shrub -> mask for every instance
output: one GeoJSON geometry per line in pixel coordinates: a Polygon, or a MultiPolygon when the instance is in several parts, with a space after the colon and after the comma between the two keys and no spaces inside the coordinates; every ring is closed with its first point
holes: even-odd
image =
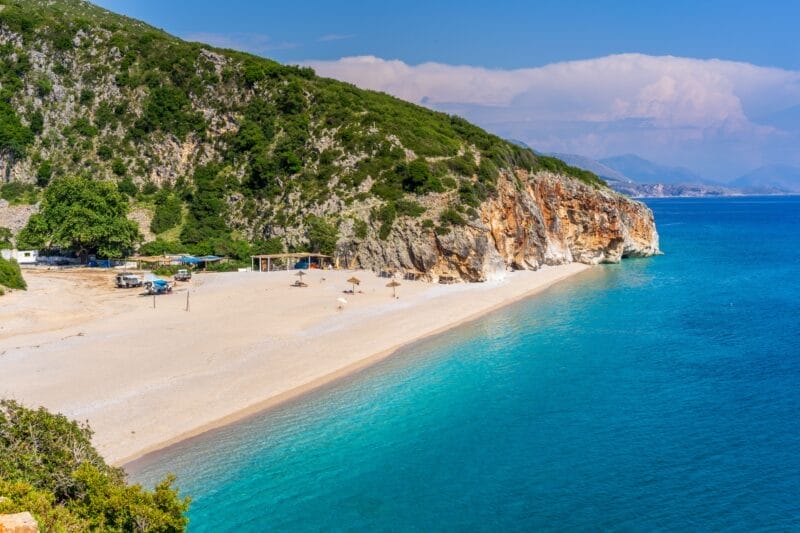
{"type": "Polygon", "coordinates": [[[182,217],[182,202],[177,196],[169,194],[165,194],[157,200],[155,212],[152,220],[150,226],[151,231],[156,234],[161,233],[177,226],[181,223],[182,217]]]}
{"type": "Polygon", "coordinates": [[[152,256],[168,254],[187,253],[187,247],[180,243],[162,240],[157,238],[156,240],[145,243],[140,246],[138,250],[139,255],[152,256]]]}
{"type": "Polygon", "coordinates": [[[444,226],[461,226],[466,224],[467,222],[460,213],[453,208],[449,207],[442,212],[439,217],[440,223],[444,226]]]}
{"type": "Polygon", "coordinates": [[[151,491],[144,490],[140,485],[127,485],[124,480],[124,470],[107,465],[91,444],[92,432],[89,427],[69,420],[65,416],[52,414],[42,408],[30,410],[11,400],[0,400],[0,492],[7,498],[0,503],[0,513],[31,511],[44,531],[185,531],[188,521],[185,516],[190,499],[181,499],[173,486],[174,476],[168,476],[151,491]]]}
{"type": "Polygon", "coordinates": [[[22,275],[21,270],[18,264],[15,260],[7,260],[0,257],[0,285],[4,286],[8,288],[25,290],[27,286],[22,275]]]}
{"type": "Polygon", "coordinates": [[[37,185],[41,187],[45,187],[49,182],[52,176],[53,171],[51,162],[48,160],[43,160],[38,168],[36,176],[37,178],[37,185]]]}
{"type": "Polygon", "coordinates": [[[88,105],[92,103],[94,99],[94,92],[89,89],[85,88],[80,91],[79,101],[81,105],[88,105]]]}
{"type": "Polygon", "coordinates": [[[114,158],[111,166],[112,172],[118,176],[123,176],[126,174],[127,170],[126,166],[121,158],[114,158]]]}
{"type": "Polygon", "coordinates": [[[50,94],[53,88],[52,83],[50,79],[45,77],[41,77],[36,82],[36,89],[38,97],[44,97],[50,94]]]}
{"type": "Polygon", "coordinates": [[[24,154],[27,147],[33,140],[33,132],[28,128],[22,125],[19,118],[7,101],[0,101],[0,150],[5,150],[9,152],[12,157],[21,158],[24,154]]]}
{"type": "Polygon", "coordinates": [[[11,248],[13,243],[12,244],[12,239],[13,235],[10,229],[6,227],[0,227],[0,249],[5,248],[11,248]]]}
{"type": "Polygon", "coordinates": [[[138,188],[133,181],[131,177],[127,176],[120,180],[117,184],[118,189],[121,193],[125,194],[130,197],[134,197],[139,193],[138,188]]]}
{"type": "Polygon", "coordinates": [[[416,218],[422,215],[426,210],[423,206],[416,202],[412,201],[403,200],[399,200],[395,202],[395,206],[397,214],[401,216],[408,216],[416,218]]]}
{"type": "Polygon", "coordinates": [[[106,161],[110,160],[113,156],[113,151],[111,147],[105,144],[98,146],[97,153],[98,156],[101,160],[106,161]]]}
{"type": "Polygon", "coordinates": [[[37,193],[33,184],[18,182],[20,181],[11,181],[0,186],[0,197],[12,204],[34,204],[37,200],[37,193]]]}
{"type": "Polygon", "coordinates": [[[368,234],[368,229],[369,227],[366,221],[357,218],[354,222],[354,236],[358,239],[362,240],[366,238],[368,234]]]}

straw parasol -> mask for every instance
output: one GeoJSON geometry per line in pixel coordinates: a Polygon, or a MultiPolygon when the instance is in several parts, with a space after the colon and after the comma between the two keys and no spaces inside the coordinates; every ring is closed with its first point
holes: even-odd
{"type": "Polygon", "coordinates": [[[354,276],[347,280],[347,283],[350,283],[352,286],[352,291],[355,295],[355,287],[360,284],[360,279],[354,276]]]}
{"type": "Polygon", "coordinates": [[[295,282],[293,286],[300,287],[307,287],[307,284],[302,281],[303,277],[303,276],[307,274],[302,270],[298,270],[295,274],[299,279],[295,282]]]}
{"type": "Polygon", "coordinates": [[[400,286],[401,284],[395,280],[392,280],[385,286],[393,289],[393,297],[397,299],[396,292],[396,288],[400,286]]]}

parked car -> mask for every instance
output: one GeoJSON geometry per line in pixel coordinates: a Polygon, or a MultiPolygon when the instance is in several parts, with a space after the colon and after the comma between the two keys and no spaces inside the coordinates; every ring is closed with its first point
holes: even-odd
{"type": "Polygon", "coordinates": [[[186,269],[179,269],[174,276],[174,280],[177,281],[187,281],[191,280],[192,276],[192,272],[186,269]]]}
{"type": "Polygon", "coordinates": [[[136,275],[131,273],[124,272],[116,274],[116,288],[130,288],[141,287],[143,284],[143,280],[136,275]]]}
{"type": "Polygon", "coordinates": [[[147,291],[147,293],[152,295],[165,294],[171,292],[173,288],[172,284],[168,281],[160,279],[154,279],[156,280],[145,282],[144,286],[147,291]]]}

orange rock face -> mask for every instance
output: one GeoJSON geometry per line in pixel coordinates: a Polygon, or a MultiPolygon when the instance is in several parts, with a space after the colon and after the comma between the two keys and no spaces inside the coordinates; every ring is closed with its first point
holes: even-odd
{"type": "Polygon", "coordinates": [[[543,171],[531,174],[524,170],[502,173],[497,184],[496,193],[480,206],[479,217],[442,235],[411,225],[397,227],[387,241],[365,243],[360,250],[363,266],[376,269],[385,266],[415,269],[426,273],[434,281],[440,276],[452,276],[467,281],[483,281],[500,275],[508,269],[537,269],[542,266],[578,262],[590,264],[619,262],[623,257],[641,257],[659,254],[658,236],[652,211],[644,204],[606,188],[595,188],[577,180],[543,171]]]}
{"type": "Polygon", "coordinates": [[[498,195],[484,204],[481,217],[489,229],[497,249],[506,264],[519,269],[537,268],[544,264],[619,262],[624,257],[653,255],[659,253],[658,237],[652,211],[643,204],[608,189],[597,189],[583,183],[546,172],[530,175],[524,171],[518,171],[515,176],[505,176],[498,185],[498,195]]]}

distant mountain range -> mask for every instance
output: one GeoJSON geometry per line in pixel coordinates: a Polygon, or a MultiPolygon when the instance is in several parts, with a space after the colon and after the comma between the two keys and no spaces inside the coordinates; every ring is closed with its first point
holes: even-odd
{"type": "Polygon", "coordinates": [[[666,166],[648,160],[633,154],[627,154],[601,159],[599,162],[613,169],[639,183],[648,184],[667,184],[671,185],[684,184],[698,184],[719,185],[721,184],[706,179],[687,168],[678,166],[666,166]]]}
{"type": "MultiPolygon", "coordinates": [[[[552,152],[544,153],[535,150],[524,142],[514,139],[507,139],[513,143],[532,150],[537,154],[553,156],[571,165],[594,173],[606,181],[613,189],[633,197],[684,197],[795,194],[800,193],[800,167],[776,164],[759,167],[727,183],[720,182],[706,178],[686,167],[662,165],[633,154],[628,154],[604,158],[598,160],[576,154],[552,152]]],[[[800,113],[800,105],[796,109],[800,113]]]]}
{"type": "Polygon", "coordinates": [[[755,193],[768,194],[791,192],[800,192],[800,168],[787,165],[770,165],[760,167],[732,181],[730,185],[734,187],[755,193]]]}
{"type": "Polygon", "coordinates": [[[800,168],[787,165],[771,165],[760,167],[726,184],[708,179],[684,167],[662,165],[632,154],[617,156],[596,160],[575,154],[553,153],[552,155],[571,165],[593,172],[605,180],[614,189],[634,197],[656,197],[679,196],[687,197],[706,196],[729,196],[749,194],[781,194],[800,193],[800,168]]]}

